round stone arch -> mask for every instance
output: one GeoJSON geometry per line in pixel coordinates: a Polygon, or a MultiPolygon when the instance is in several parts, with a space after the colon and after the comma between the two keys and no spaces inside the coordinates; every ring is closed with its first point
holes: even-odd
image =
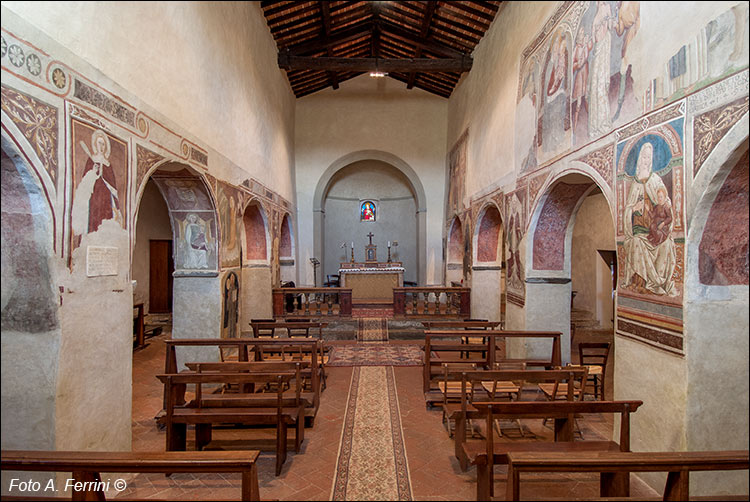
{"type": "MultiPolygon", "coordinates": [[[[611,217],[613,213],[612,192],[601,176],[594,176],[590,167],[580,163],[570,163],[547,181],[531,215],[525,257],[526,296],[525,305],[525,329],[559,331],[563,333],[561,346],[563,362],[570,362],[570,317],[572,288],[571,279],[571,248],[576,216],[582,203],[591,192],[599,189],[606,198],[611,217]]],[[[531,340],[525,344],[526,357],[541,357],[551,351],[546,342],[531,340]]],[[[613,216],[613,229],[615,224],[613,216]]]]}
{"type": "Polygon", "coordinates": [[[286,212],[281,215],[279,234],[279,253],[280,279],[282,283],[296,280],[295,243],[295,236],[291,213],[286,212]]]}
{"type": "Polygon", "coordinates": [[[487,319],[493,321],[503,321],[505,284],[502,264],[504,243],[503,218],[499,207],[492,201],[488,201],[479,209],[472,233],[472,274],[471,278],[472,296],[472,302],[471,309],[473,318],[487,319]]]}
{"type": "MultiPolygon", "coordinates": [[[[686,239],[686,264],[683,321],[690,393],[687,397],[686,424],[687,449],[732,448],[737,441],[748,442],[748,368],[746,355],[748,351],[747,319],[750,312],[748,284],[748,129],[747,115],[739,122],[744,122],[744,134],[727,135],[702,166],[696,181],[702,180],[694,189],[699,189],[686,239]],[[721,385],[715,385],[716,375],[713,371],[717,364],[732,370],[723,373],[721,385]],[[738,425],[742,428],[740,436],[727,433],[738,425]],[[732,429],[723,429],[730,421],[732,429]]],[[[741,486],[744,481],[730,472],[716,478],[714,486],[741,486]]]]}
{"type": "Polygon", "coordinates": [[[447,230],[446,245],[446,258],[445,283],[447,287],[454,283],[461,283],[464,277],[463,271],[466,248],[463,225],[459,216],[455,215],[450,222],[447,230]]]}
{"type": "Polygon", "coordinates": [[[252,197],[245,205],[242,212],[243,218],[243,223],[242,227],[243,235],[242,243],[243,257],[243,266],[261,265],[269,266],[271,246],[270,229],[268,213],[262,201],[256,197],[252,197]]]}
{"type": "MultiPolygon", "coordinates": [[[[178,160],[166,159],[155,164],[146,174],[137,198],[138,209],[148,179],[153,180],[165,201],[168,211],[172,231],[174,268],[173,277],[173,311],[172,338],[193,338],[197,336],[209,338],[221,338],[223,284],[220,278],[220,228],[215,195],[205,176],[190,166],[178,160]]],[[[219,360],[218,350],[202,348],[186,348],[178,351],[178,365],[187,360],[219,360]]],[[[133,229],[137,221],[137,210],[133,217],[133,229]]]]}
{"type": "Polygon", "coordinates": [[[409,164],[394,154],[378,150],[360,150],[345,155],[334,161],[321,176],[317,184],[313,198],[313,248],[316,256],[323,264],[324,260],[324,200],[333,179],[338,171],[353,163],[364,160],[376,160],[386,163],[400,171],[408,180],[414,193],[417,209],[417,278],[419,284],[424,284],[426,279],[426,195],[422,184],[417,174],[409,164]]]}
{"type": "Polygon", "coordinates": [[[28,153],[13,137],[7,136],[3,122],[2,147],[2,305],[2,371],[3,427],[12,430],[14,434],[3,434],[2,449],[31,449],[54,450],[58,401],[57,383],[59,377],[61,339],[60,304],[57,263],[54,247],[54,212],[48,196],[47,187],[40,175],[44,170],[35,164],[38,159],[28,153]]]}
{"type": "Polygon", "coordinates": [[[272,273],[271,262],[272,244],[271,237],[272,231],[269,213],[263,202],[258,197],[253,197],[248,201],[243,210],[242,241],[243,256],[240,277],[240,326],[248,326],[251,320],[255,318],[272,318],[272,273]]]}

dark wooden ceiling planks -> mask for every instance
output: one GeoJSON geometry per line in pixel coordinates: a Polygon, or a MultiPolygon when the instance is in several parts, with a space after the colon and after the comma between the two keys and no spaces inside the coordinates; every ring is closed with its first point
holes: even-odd
{"type": "Polygon", "coordinates": [[[279,65],[287,70],[287,77],[296,97],[305,96],[329,87],[337,89],[340,83],[364,73],[363,65],[377,61],[378,67],[390,65],[394,70],[387,75],[406,84],[409,89],[416,87],[446,98],[450,96],[462,73],[471,68],[471,54],[502,7],[500,1],[432,1],[306,1],[262,1],[261,5],[267,24],[279,51],[279,65]],[[347,61],[340,58],[355,59],[360,61],[347,61]]]}

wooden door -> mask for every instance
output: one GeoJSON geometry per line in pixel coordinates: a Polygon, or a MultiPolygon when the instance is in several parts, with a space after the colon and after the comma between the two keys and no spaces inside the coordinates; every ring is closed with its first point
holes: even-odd
{"type": "Polygon", "coordinates": [[[172,240],[150,240],[150,264],[149,287],[149,312],[154,313],[168,313],[172,312],[173,267],[172,246],[172,240]]]}

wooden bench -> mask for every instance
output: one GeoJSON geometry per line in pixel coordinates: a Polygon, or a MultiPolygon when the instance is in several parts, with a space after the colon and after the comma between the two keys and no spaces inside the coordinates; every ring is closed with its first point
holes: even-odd
{"type": "Polygon", "coordinates": [[[735,451],[659,452],[511,452],[507,454],[508,466],[507,500],[520,501],[520,473],[527,472],[601,472],[600,489],[600,497],[625,497],[629,495],[628,487],[614,481],[614,473],[627,472],[668,472],[662,501],[689,501],[689,472],[697,471],[747,470],[749,466],[748,459],[748,450],[735,451]]]}
{"type": "MultiPolygon", "coordinates": [[[[300,396],[305,407],[305,420],[306,426],[312,426],[320,404],[320,390],[319,379],[313,377],[313,372],[310,361],[301,361],[270,361],[226,362],[208,363],[192,362],[186,363],[187,368],[194,372],[203,373],[209,372],[216,373],[267,373],[296,371],[299,366],[299,373],[302,385],[300,396]]],[[[233,402],[238,403],[247,398],[257,396],[257,393],[249,394],[252,389],[239,389],[239,392],[203,395],[204,402],[233,402]]]]}
{"type": "MultiPolygon", "coordinates": [[[[105,500],[104,489],[107,485],[102,482],[101,473],[225,473],[238,472],[242,474],[241,501],[260,501],[257,468],[258,451],[157,452],[109,452],[87,451],[24,451],[2,450],[1,470],[49,472],[72,472],[73,483],[86,483],[79,486],[81,490],[72,489],[72,500],[105,500]]],[[[41,493],[31,497],[25,491],[23,496],[16,497],[3,495],[2,500],[40,500],[49,499],[48,493],[41,493]]]]}
{"type": "Polygon", "coordinates": [[[278,334],[275,330],[286,329],[288,338],[316,338],[322,341],[322,329],[326,327],[328,323],[316,321],[286,320],[288,321],[260,322],[249,322],[252,329],[253,336],[257,338],[269,337],[269,333],[274,337],[278,338],[278,334]],[[317,330],[315,334],[311,334],[310,330],[317,330]]]}
{"type": "MultiPolygon", "coordinates": [[[[466,421],[485,418],[487,412],[483,413],[474,406],[474,402],[495,402],[482,387],[487,382],[519,382],[522,388],[525,384],[549,383],[556,384],[562,382],[576,381],[585,384],[587,373],[585,369],[577,368],[568,368],[557,370],[488,370],[464,371],[446,375],[447,379],[460,380],[460,390],[461,396],[458,403],[444,403],[444,415],[456,422],[456,432],[454,446],[454,453],[463,471],[468,469],[469,464],[474,463],[476,456],[486,452],[484,441],[468,442],[465,433],[466,421]],[[474,391],[479,388],[479,392],[474,391]]],[[[567,401],[575,401],[574,386],[570,386],[570,390],[565,396],[567,401]]],[[[512,417],[520,422],[521,417],[512,417]]]]}
{"type": "Polygon", "coordinates": [[[423,390],[428,405],[441,401],[443,397],[436,393],[430,391],[437,388],[437,381],[442,374],[442,363],[476,363],[478,367],[491,368],[494,363],[509,359],[498,358],[497,343],[499,338],[542,338],[551,339],[552,345],[549,359],[544,358],[536,359],[518,359],[530,367],[538,367],[550,369],[555,366],[561,366],[561,332],[535,331],[510,331],[488,330],[480,332],[482,337],[487,337],[486,344],[462,344],[455,340],[465,334],[459,330],[426,330],[425,335],[423,379],[423,390]],[[485,358],[462,358],[461,353],[466,351],[473,353],[485,353],[485,358]]]}
{"type": "Polygon", "coordinates": [[[156,377],[165,384],[167,399],[165,422],[167,430],[166,439],[166,451],[184,451],[186,447],[187,425],[195,425],[195,449],[200,450],[211,441],[212,428],[215,424],[272,425],[276,426],[276,475],[279,475],[287,456],[287,430],[289,425],[296,426],[295,452],[299,452],[304,438],[304,407],[300,396],[299,372],[271,373],[185,373],[175,374],[163,374],[156,377]],[[255,399],[249,399],[233,404],[227,401],[215,406],[208,400],[203,399],[202,384],[222,385],[231,384],[241,386],[249,384],[263,386],[271,382],[277,388],[274,393],[261,394],[255,399]],[[184,405],[186,386],[195,384],[195,398],[184,405]],[[284,389],[291,385],[292,381],[297,381],[294,397],[284,396],[284,389]]]}
{"type": "MultiPolygon", "coordinates": [[[[569,453],[573,452],[630,451],[630,413],[634,412],[642,405],[642,401],[557,401],[555,402],[474,402],[473,406],[484,415],[490,431],[494,418],[554,418],[554,442],[535,441],[531,442],[495,442],[492,433],[486,434],[486,439],[481,442],[466,442],[463,447],[470,463],[477,466],[477,500],[489,500],[494,491],[493,470],[495,464],[507,464],[509,453],[523,451],[546,453],[551,452],[569,453]],[[609,441],[574,441],[574,427],[575,415],[582,413],[611,413],[620,415],[620,433],[619,442],[609,441]]],[[[620,493],[627,492],[628,473],[614,473],[612,483],[620,493]]]]}

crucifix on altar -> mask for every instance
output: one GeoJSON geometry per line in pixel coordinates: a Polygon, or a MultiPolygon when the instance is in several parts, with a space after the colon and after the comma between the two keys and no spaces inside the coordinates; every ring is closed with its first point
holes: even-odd
{"type": "Polygon", "coordinates": [[[365,247],[365,254],[367,263],[377,262],[376,251],[377,246],[371,242],[374,235],[371,231],[367,236],[369,239],[369,243],[365,247]]]}

